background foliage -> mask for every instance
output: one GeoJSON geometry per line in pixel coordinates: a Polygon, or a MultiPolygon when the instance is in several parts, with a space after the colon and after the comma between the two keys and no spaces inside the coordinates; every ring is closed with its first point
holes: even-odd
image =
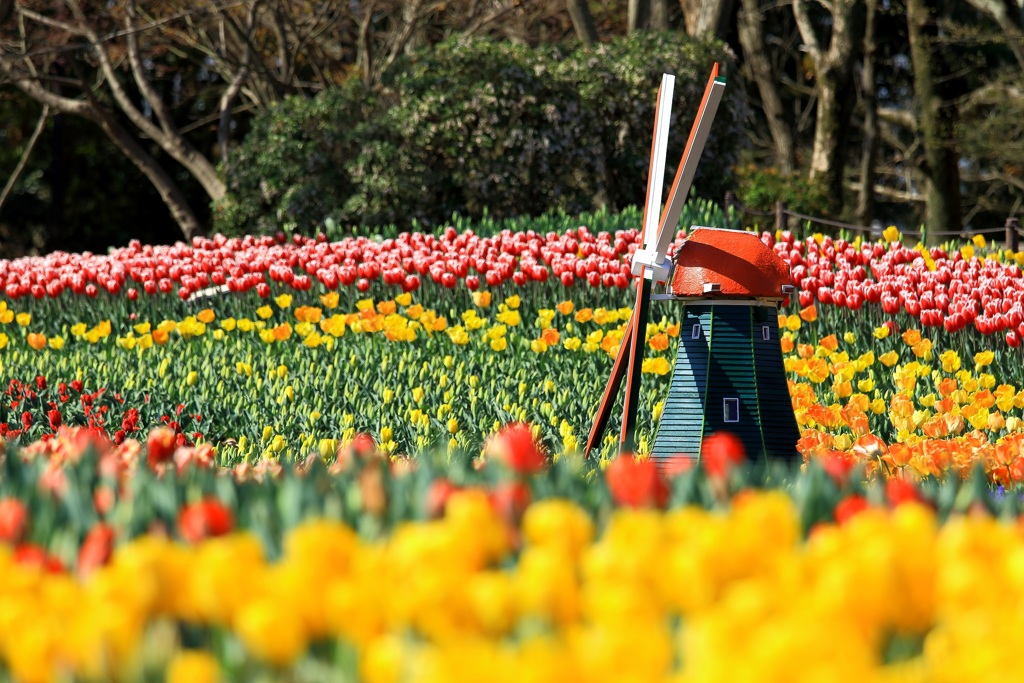
{"type": "MultiPolygon", "coordinates": [[[[576,214],[601,205],[617,208],[642,203],[655,95],[662,71],[672,71],[677,77],[673,130],[688,130],[703,90],[709,65],[717,60],[727,65],[733,61],[724,44],[713,40],[696,41],[681,35],[637,34],[589,49],[562,52],[488,40],[452,41],[407,59],[378,96],[357,83],[326,90],[312,100],[293,99],[258,116],[226,174],[230,194],[216,210],[214,228],[227,234],[276,231],[283,226],[310,233],[329,215],[340,225],[439,225],[454,213],[475,217],[487,214],[496,219],[538,215],[550,210],[576,214]]],[[[719,196],[728,187],[730,170],[743,144],[743,105],[735,88],[719,114],[708,148],[715,151],[701,164],[694,191],[705,196],[719,196]]],[[[669,159],[679,159],[685,140],[677,134],[670,145],[669,159]]],[[[676,169],[670,164],[667,171],[669,185],[676,169]]]]}

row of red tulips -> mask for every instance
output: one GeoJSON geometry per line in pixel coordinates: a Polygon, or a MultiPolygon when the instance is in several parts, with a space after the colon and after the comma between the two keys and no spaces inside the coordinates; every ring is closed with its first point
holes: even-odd
{"type": "Polygon", "coordinates": [[[1018,254],[1011,258],[976,258],[973,245],[949,252],[941,247],[909,249],[897,241],[889,243],[863,243],[858,248],[844,240],[825,237],[819,242],[812,238],[800,241],[787,232],[778,242],[765,236],[778,254],[791,265],[793,284],[799,287],[799,301],[802,307],[815,302],[858,310],[866,303],[877,304],[889,316],[902,311],[917,319],[926,327],[942,327],[952,333],[971,325],[983,335],[1004,333],[1009,346],[1018,346],[1024,335],[1024,283],[1018,254]]]}
{"type": "Polygon", "coordinates": [[[125,292],[129,299],[138,298],[140,290],[150,296],[173,293],[186,300],[194,292],[213,286],[225,285],[234,292],[254,290],[262,296],[270,296],[270,281],[301,291],[311,289],[314,279],[329,290],[352,286],[365,291],[374,280],[409,291],[418,289],[423,276],[444,287],[453,289],[460,282],[473,291],[483,286],[495,287],[509,281],[521,286],[530,281],[546,281],[552,275],[568,286],[578,278],[593,285],[626,288],[630,282],[628,257],[640,242],[637,230],[593,234],[582,226],[563,235],[503,232],[493,237],[481,238],[469,232],[458,234],[451,227],[440,237],[419,233],[403,233],[400,237],[379,242],[359,236],[330,243],[324,238],[295,238],[290,242],[269,237],[223,238],[194,238],[192,245],[144,246],[137,241],[106,256],[57,252],[44,256],[0,262],[0,287],[11,300],[26,296],[57,298],[66,292],[95,297],[102,289],[113,295],[125,292]]]}
{"type": "MultiPolygon", "coordinates": [[[[108,255],[54,253],[39,257],[0,262],[0,288],[10,300],[28,296],[40,299],[61,297],[67,292],[95,297],[101,291],[135,300],[143,293],[148,296],[175,295],[186,300],[196,292],[215,285],[268,298],[275,289],[352,288],[365,293],[374,283],[404,291],[417,290],[425,278],[444,289],[490,287],[553,280],[567,287],[582,281],[594,287],[625,289],[631,284],[630,259],[642,239],[638,230],[592,233],[584,226],[561,233],[506,232],[482,238],[469,231],[459,234],[451,227],[439,236],[411,232],[380,242],[358,236],[331,243],[324,238],[293,237],[195,238],[192,245],[144,246],[136,241],[108,255]]],[[[1004,258],[977,258],[972,244],[951,252],[939,247],[910,249],[894,239],[855,245],[832,237],[799,239],[787,231],[776,237],[766,232],[761,236],[791,267],[801,306],[815,302],[858,310],[866,304],[875,304],[888,315],[905,312],[927,326],[943,326],[951,333],[971,325],[983,335],[1002,333],[1013,347],[1024,337],[1024,284],[1020,266],[1024,253],[1004,258]]]]}

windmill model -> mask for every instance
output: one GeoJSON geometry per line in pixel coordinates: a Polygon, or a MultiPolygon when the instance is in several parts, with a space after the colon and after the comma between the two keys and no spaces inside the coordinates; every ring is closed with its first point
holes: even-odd
{"type": "Polygon", "coordinates": [[[636,416],[650,300],[681,300],[684,305],[676,364],[651,457],[662,466],[680,458],[699,458],[703,437],[717,431],[730,431],[741,439],[750,457],[794,459],[799,433],[791,405],[778,335],[777,306],[791,290],[789,267],[752,232],[695,227],[670,259],[667,253],[677,230],[678,221],[726,84],[715,63],[663,212],[659,212],[665,161],[674,77],[664,74],[658,96],[643,224],[644,246],[633,254],[632,273],[638,277],[636,301],[586,445],[587,454],[599,444],[623,378],[627,377],[620,440],[620,451],[635,450],[636,416]],[[653,285],[670,282],[670,294],[652,295],[653,285]]]}

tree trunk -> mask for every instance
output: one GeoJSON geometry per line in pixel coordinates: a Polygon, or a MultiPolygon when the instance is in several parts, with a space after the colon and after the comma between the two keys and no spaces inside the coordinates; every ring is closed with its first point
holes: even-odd
{"type": "Polygon", "coordinates": [[[875,199],[874,195],[875,175],[875,165],[878,147],[879,129],[875,80],[875,59],[876,47],[875,24],[878,0],[866,0],[866,20],[865,27],[863,68],[861,76],[861,86],[864,108],[864,119],[862,149],[860,170],[861,186],[859,192],[857,206],[857,220],[862,225],[869,225],[874,218],[875,199]]]}
{"type": "Polygon", "coordinates": [[[590,45],[597,42],[598,37],[593,17],[590,11],[586,0],[566,0],[567,8],[569,14],[576,34],[581,43],[585,45],[590,45]]]}
{"type": "Polygon", "coordinates": [[[820,182],[825,191],[830,208],[837,213],[843,208],[843,175],[848,126],[852,107],[852,81],[847,74],[833,71],[816,75],[817,91],[816,119],[809,178],[820,182]]]}
{"type": "Polygon", "coordinates": [[[841,211],[843,206],[843,178],[847,133],[853,102],[853,66],[862,40],[864,25],[859,13],[862,9],[859,0],[836,0],[829,4],[832,17],[829,43],[827,49],[820,46],[805,0],[793,0],[794,13],[802,41],[814,64],[815,85],[817,98],[815,131],[809,178],[822,183],[831,209],[835,212],[841,211]]]}
{"type": "Polygon", "coordinates": [[[937,36],[935,0],[906,0],[909,43],[914,76],[914,84],[919,124],[925,159],[923,171],[927,178],[927,199],[925,225],[928,244],[937,244],[949,237],[938,233],[953,233],[961,230],[960,183],[957,154],[953,144],[956,120],[956,107],[943,97],[943,90],[949,88],[949,71],[942,62],[941,56],[935,48],[934,40],[937,36]]]}
{"type": "Polygon", "coordinates": [[[650,8],[650,0],[628,0],[627,17],[628,31],[631,32],[647,29],[649,24],[650,8]]]}
{"type": "Polygon", "coordinates": [[[742,0],[741,8],[738,14],[738,30],[739,40],[744,53],[744,63],[750,70],[761,99],[761,105],[767,120],[773,143],[774,163],[780,172],[791,175],[795,169],[795,145],[792,129],[785,116],[785,112],[777,78],[772,69],[764,39],[762,11],[757,0],[742,0]]]}
{"type": "Polygon", "coordinates": [[[730,22],[735,4],[735,0],[679,0],[684,16],[684,21],[687,35],[694,37],[700,37],[710,33],[720,39],[724,39],[730,27],[730,22]]]}
{"type": "Polygon", "coordinates": [[[651,5],[649,26],[652,31],[665,31],[669,30],[669,0],[650,0],[651,5]]]}

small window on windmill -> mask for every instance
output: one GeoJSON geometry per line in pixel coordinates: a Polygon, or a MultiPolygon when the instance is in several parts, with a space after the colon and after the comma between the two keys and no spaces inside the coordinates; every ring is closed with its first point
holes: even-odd
{"type": "Polygon", "coordinates": [[[693,325],[691,339],[699,339],[701,336],[701,327],[700,323],[696,323],[693,325]]]}
{"type": "Polygon", "coordinates": [[[739,398],[723,398],[724,418],[724,423],[738,423],[740,420],[740,409],[739,411],[740,402],[739,398]]]}
{"type": "Polygon", "coordinates": [[[763,340],[767,341],[771,339],[770,329],[768,325],[762,325],[762,334],[763,340]]]}

